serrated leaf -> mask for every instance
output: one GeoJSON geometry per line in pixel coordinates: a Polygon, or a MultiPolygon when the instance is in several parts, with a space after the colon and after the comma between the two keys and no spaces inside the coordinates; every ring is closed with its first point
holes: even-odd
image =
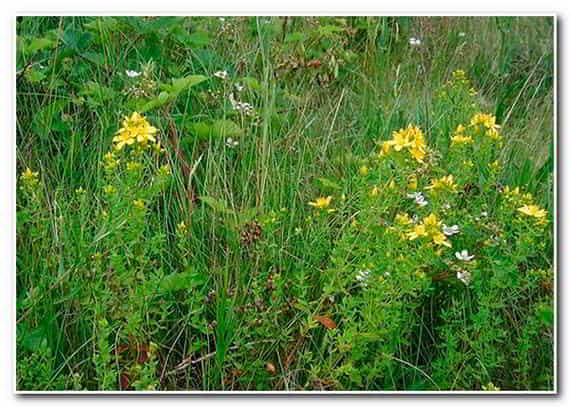
{"type": "Polygon", "coordinates": [[[79,94],[79,95],[87,97],[88,102],[94,105],[100,105],[109,100],[115,97],[116,93],[113,89],[104,86],[96,82],[92,81],[88,81],[83,87],[79,94]]]}

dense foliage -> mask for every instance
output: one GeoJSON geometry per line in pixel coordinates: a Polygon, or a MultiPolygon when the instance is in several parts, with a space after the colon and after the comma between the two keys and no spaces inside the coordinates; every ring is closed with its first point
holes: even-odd
{"type": "Polygon", "coordinates": [[[322,17],[24,17],[17,22],[17,390],[554,390],[554,244],[553,57],[552,18],[322,17]]]}

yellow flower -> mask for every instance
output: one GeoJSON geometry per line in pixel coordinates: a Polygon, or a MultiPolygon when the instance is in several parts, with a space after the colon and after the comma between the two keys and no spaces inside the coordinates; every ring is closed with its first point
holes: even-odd
{"type": "Polygon", "coordinates": [[[495,116],[488,114],[480,113],[476,113],[471,120],[471,126],[477,126],[481,124],[487,129],[485,135],[495,140],[500,140],[499,130],[500,126],[496,122],[495,116]]]}
{"type": "Polygon", "coordinates": [[[452,146],[458,144],[464,144],[473,143],[473,140],[471,136],[466,136],[459,134],[458,135],[451,137],[452,142],[452,146]]]}
{"type": "Polygon", "coordinates": [[[329,206],[332,199],[332,195],[327,197],[323,197],[317,198],[315,202],[309,202],[308,204],[311,206],[321,209],[325,209],[329,206]]]}
{"type": "Polygon", "coordinates": [[[427,228],[433,229],[435,227],[440,226],[438,225],[442,222],[440,221],[438,221],[436,216],[433,213],[428,216],[422,221],[424,226],[427,228]]]}
{"type": "Polygon", "coordinates": [[[21,174],[20,178],[22,182],[28,185],[32,186],[38,183],[39,173],[40,172],[33,172],[29,167],[21,174]]]}
{"type": "Polygon", "coordinates": [[[402,213],[404,214],[398,214],[395,216],[395,220],[398,224],[405,225],[410,224],[412,221],[409,217],[407,213],[402,213]]]}
{"type": "Polygon", "coordinates": [[[491,382],[490,381],[487,385],[483,385],[482,388],[483,390],[488,391],[499,391],[501,390],[500,387],[496,386],[491,382]]]}
{"type": "Polygon", "coordinates": [[[169,166],[170,165],[164,164],[166,165],[162,165],[159,170],[159,173],[164,176],[168,176],[171,175],[171,170],[169,166]]]}
{"type": "Polygon", "coordinates": [[[425,155],[425,151],[426,143],[422,132],[420,128],[411,124],[406,127],[392,133],[392,139],[384,142],[382,145],[382,150],[379,155],[381,156],[387,153],[392,145],[395,151],[400,151],[407,148],[409,152],[418,162],[422,162],[425,155]]]}
{"type": "Polygon", "coordinates": [[[127,163],[127,170],[132,172],[136,172],[142,169],[142,164],[138,162],[132,161],[127,163]]]}
{"type": "Polygon", "coordinates": [[[526,215],[538,218],[543,218],[545,217],[547,212],[539,207],[535,205],[525,205],[520,208],[517,210],[526,215]]]}
{"type": "Polygon", "coordinates": [[[186,233],[187,229],[187,225],[186,227],[185,222],[181,221],[177,226],[178,231],[183,234],[186,233]]]}
{"type": "Polygon", "coordinates": [[[413,240],[420,237],[426,236],[428,235],[425,229],[425,227],[422,223],[422,225],[416,225],[412,231],[407,234],[409,240],[413,240]]]}
{"type": "Polygon", "coordinates": [[[107,185],[103,187],[103,190],[105,194],[110,195],[114,194],[116,192],[116,188],[112,185],[107,185]]]}
{"type": "Polygon", "coordinates": [[[141,199],[136,199],[138,200],[134,200],[133,203],[136,208],[141,209],[141,210],[145,208],[145,204],[143,200],[141,199]]]}
{"type": "Polygon", "coordinates": [[[427,190],[433,189],[435,190],[444,189],[449,190],[455,193],[457,189],[457,185],[453,183],[453,177],[452,175],[448,175],[438,179],[431,180],[431,185],[425,188],[427,190]]]}
{"type": "Polygon", "coordinates": [[[373,196],[375,196],[379,194],[380,190],[379,188],[375,186],[376,187],[372,187],[374,188],[372,189],[370,194],[373,196]]]}
{"type": "Polygon", "coordinates": [[[438,233],[433,234],[432,238],[434,243],[437,245],[443,245],[447,247],[452,247],[450,242],[448,241],[443,233],[440,232],[438,233]]]}
{"type": "Polygon", "coordinates": [[[120,150],[126,145],[132,145],[135,141],[139,143],[144,147],[148,141],[156,142],[154,135],[159,130],[152,126],[151,126],[147,120],[137,112],[135,112],[129,117],[125,116],[122,124],[122,128],[117,131],[116,134],[112,141],[116,143],[115,149],[120,150]]]}
{"type": "Polygon", "coordinates": [[[500,170],[501,166],[501,165],[498,159],[492,163],[489,164],[489,167],[493,170],[497,171],[500,170]]]}
{"type": "Polygon", "coordinates": [[[369,174],[368,173],[369,171],[367,166],[365,165],[364,165],[360,167],[359,172],[361,176],[365,176],[369,174]]]}
{"type": "Polygon", "coordinates": [[[411,146],[411,141],[409,137],[409,133],[407,129],[401,129],[396,132],[393,132],[393,138],[385,143],[389,146],[393,146],[395,151],[399,151],[406,147],[411,146]]]}
{"type": "Polygon", "coordinates": [[[126,131],[124,131],[117,135],[113,138],[113,142],[118,143],[114,146],[117,150],[121,150],[125,145],[132,145],[135,141],[135,139],[130,132],[126,131]]]}

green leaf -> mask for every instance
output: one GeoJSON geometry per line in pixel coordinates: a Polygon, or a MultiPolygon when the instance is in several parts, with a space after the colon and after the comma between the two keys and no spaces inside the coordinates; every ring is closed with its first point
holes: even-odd
{"type": "Polygon", "coordinates": [[[208,196],[200,196],[199,199],[200,201],[205,203],[213,209],[218,212],[224,213],[225,214],[234,215],[235,213],[233,210],[229,209],[225,201],[216,199],[208,196]]]}
{"type": "Polygon", "coordinates": [[[226,119],[227,120],[206,121],[188,124],[188,128],[197,138],[205,140],[212,138],[238,137],[242,135],[243,131],[237,123],[226,119]]]}
{"type": "Polygon", "coordinates": [[[112,99],[116,97],[116,93],[113,89],[104,86],[96,82],[92,81],[88,81],[83,87],[79,94],[86,97],[88,102],[93,105],[102,105],[107,101],[112,99]]]}
{"type": "Polygon", "coordinates": [[[195,272],[194,270],[189,270],[179,273],[173,273],[166,276],[161,280],[159,288],[160,292],[170,292],[188,289],[192,289],[200,286],[204,284],[206,280],[204,274],[195,272]]]}
{"type": "Polygon", "coordinates": [[[171,84],[163,84],[159,87],[164,90],[156,98],[152,99],[138,109],[143,113],[171,102],[175,101],[177,97],[182,91],[190,88],[208,79],[208,77],[201,75],[191,75],[186,77],[173,79],[171,84]]]}
{"type": "Polygon", "coordinates": [[[29,83],[36,83],[41,82],[44,78],[45,80],[46,76],[41,70],[37,69],[30,69],[24,75],[26,79],[29,83]]]}
{"type": "Polygon", "coordinates": [[[261,91],[263,89],[262,88],[258,80],[254,78],[250,77],[244,77],[243,79],[242,77],[242,82],[249,88],[257,91],[261,91]]]}
{"type": "Polygon", "coordinates": [[[55,47],[56,43],[56,41],[51,40],[47,38],[32,38],[26,48],[26,51],[30,53],[34,53],[41,50],[55,47]]]}
{"type": "Polygon", "coordinates": [[[327,188],[331,189],[338,190],[342,189],[341,186],[336,183],[325,178],[317,178],[317,180],[321,185],[323,188],[327,188]]]}
{"type": "Polygon", "coordinates": [[[545,304],[543,304],[538,307],[537,308],[537,315],[543,323],[547,325],[552,326],[554,321],[554,315],[552,307],[545,304]]]}
{"type": "Polygon", "coordinates": [[[63,33],[59,32],[59,38],[64,42],[66,46],[76,51],[76,52],[80,52],[84,50],[88,47],[90,43],[92,38],[92,34],[88,32],[85,32],[73,29],[66,29],[63,33]]]}
{"type": "Polygon", "coordinates": [[[186,77],[174,79],[172,81],[172,90],[176,97],[180,92],[186,89],[190,88],[199,84],[203,82],[209,78],[202,75],[191,75],[186,77]]]}
{"type": "Polygon", "coordinates": [[[209,45],[211,41],[208,32],[198,31],[197,32],[190,34],[186,39],[189,44],[197,47],[201,47],[209,45]]]}
{"type": "Polygon", "coordinates": [[[90,22],[83,25],[83,27],[98,34],[101,31],[113,31],[117,29],[119,23],[116,18],[112,17],[104,16],[106,17],[97,17],[90,22]]]}
{"type": "Polygon", "coordinates": [[[34,116],[32,120],[32,126],[35,132],[42,137],[45,136],[51,132],[53,125],[55,121],[59,120],[60,113],[68,103],[66,100],[59,100],[50,104],[37,112],[34,116]]]}

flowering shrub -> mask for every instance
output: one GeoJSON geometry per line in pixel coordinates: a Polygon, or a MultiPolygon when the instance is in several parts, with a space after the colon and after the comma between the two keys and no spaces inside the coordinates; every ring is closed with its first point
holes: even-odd
{"type": "MultiPolygon", "coordinates": [[[[498,154],[503,137],[493,115],[476,112],[467,123],[456,123],[446,157],[426,144],[422,130],[413,124],[394,132],[391,140],[380,142],[380,151],[370,158],[366,174],[356,173],[346,186],[357,185],[345,194],[355,196],[343,210],[353,214],[351,224],[344,229],[331,254],[331,267],[322,275],[325,295],[335,299],[329,310],[338,324],[338,329],[329,331],[331,378],[343,388],[400,389],[394,384],[413,376],[429,389],[455,389],[494,388],[490,382],[505,376],[506,371],[527,368],[524,361],[518,360],[513,349],[520,343],[509,309],[525,299],[521,291],[539,293],[540,289],[530,270],[550,266],[545,243],[553,237],[548,213],[535,204],[531,195],[522,192],[521,187],[499,186],[500,164],[498,154]],[[413,353],[430,355],[419,368],[406,362],[405,356],[413,353]],[[414,349],[422,335],[431,335],[432,349],[414,349]],[[438,304],[438,315],[426,315],[425,303],[438,304]]],[[[531,312],[519,316],[533,323],[535,315],[531,312]]],[[[552,325],[543,326],[552,336],[552,325]]],[[[504,382],[500,388],[509,388],[509,382],[504,382]]]]}

